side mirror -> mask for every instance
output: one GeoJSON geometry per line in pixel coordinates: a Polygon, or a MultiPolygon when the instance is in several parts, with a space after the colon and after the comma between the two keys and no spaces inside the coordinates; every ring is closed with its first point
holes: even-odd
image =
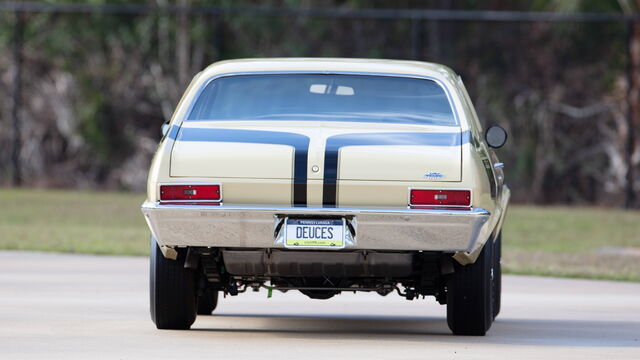
{"type": "Polygon", "coordinates": [[[162,137],[166,136],[170,128],[170,126],[169,122],[164,122],[161,127],[162,137]]]}
{"type": "Polygon", "coordinates": [[[492,125],[486,130],[485,135],[485,139],[488,145],[492,148],[499,148],[503,146],[506,142],[507,138],[507,133],[501,126],[497,125],[492,125]]]}

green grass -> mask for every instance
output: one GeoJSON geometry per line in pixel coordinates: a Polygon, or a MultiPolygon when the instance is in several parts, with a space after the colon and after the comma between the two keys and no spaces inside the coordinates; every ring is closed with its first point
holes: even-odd
{"type": "Polygon", "coordinates": [[[627,211],[619,209],[588,208],[582,207],[547,207],[511,206],[504,225],[503,236],[504,249],[503,262],[506,272],[524,274],[617,280],[640,281],[640,211],[627,211]]]}
{"type": "Polygon", "coordinates": [[[135,255],[148,255],[149,232],[139,208],[145,197],[143,193],[121,193],[60,191],[25,189],[0,189],[0,249],[100,254],[135,255]]]}
{"type": "Polygon", "coordinates": [[[507,218],[504,227],[504,233],[510,248],[522,250],[534,250],[557,253],[576,252],[590,252],[606,246],[611,247],[640,247],[640,212],[615,209],[568,207],[547,207],[513,206],[508,209],[507,218]]]}
{"type": "MultiPolygon", "coordinates": [[[[506,272],[512,273],[621,280],[640,281],[640,256],[634,252],[640,250],[640,211],[628,211],[612,209],[574,207],[549,207],[511,206],[504,226],[503,237],[503,262],[506,272]]],[[[139,208],[145,196],[139,193],[90,192],[22,189],[0,189],[0,249],[123,255],[148,255],[148,230],[139,208]]]]}

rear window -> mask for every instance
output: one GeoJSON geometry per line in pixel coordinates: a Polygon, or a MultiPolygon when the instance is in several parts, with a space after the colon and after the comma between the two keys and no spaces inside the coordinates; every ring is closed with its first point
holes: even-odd
{"type": "Polygon", "coordinates": [[[411,123],[453,126],[457,124],[446,94],[441,86],[432,80],[384,76],[321,74],[264,74],[262,75],[241,75],[222,77],[209,82],[196,100],[187,118],[188,121],[240,120],[288,120],[411,123]]]}

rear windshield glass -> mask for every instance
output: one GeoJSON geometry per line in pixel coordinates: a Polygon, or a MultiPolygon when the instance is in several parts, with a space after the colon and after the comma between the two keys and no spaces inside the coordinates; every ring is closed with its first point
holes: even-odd
{"type": "Polygon", "coordinates": [[[222,77],[210,82],[200,94],[187,118],[193,121],[222,120],[292,120],[378,122],[429,124],[451,126],[456,124],[450,104],[443,88],[433,81],[424,79],[383,76],[308,74],[270,74],[268,75],[241,75],[222,77]]]}

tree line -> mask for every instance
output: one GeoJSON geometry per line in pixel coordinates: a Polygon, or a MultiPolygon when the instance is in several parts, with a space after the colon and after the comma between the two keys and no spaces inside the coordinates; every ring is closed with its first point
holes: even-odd
{"type": "MultiPolygon", "coordinates": [[[[21,183],[27,186],[123,189],[142,190],[145,186],[146,172],[160,135],[160,126],[170,115],[193,75],[215,60],[252,57],[319,56],[413,59],[447,64],[464,78],[483,123],[503,125],[511,135],[507,146],[499,151],[515,200],[523,202],[620,205],[638,205],[640,188],[640,27],[633,22],[484,21],[416,19],[411,17],[323,16],[293,12],[281,15],[255,9],[334,9],[338,12],[362,9],[406,9],[543,11],[567,13],[636,14],[638,6],[637,0],[621,0],[617,2],[540,0],[535,2],[487,1],[358,1],[354,0],[296,1],[224,1],[154,0],[135,3],[175,7],[176,11],[135,13],[101,12],[50,12],[34,11],[22,13],[20,139],[18,152],[21,183]],[[222,11],[178,11],[215,5],[222,11]]],[[[13,172],[11,152],[15,136],[11,126],[17,64],[14,54],[17,17],[13,11],[0,11],[0,184],[11,185],[13,172]]],[[[129,4],[133,2],[99,0],[91,4],[129,4]]]]}

